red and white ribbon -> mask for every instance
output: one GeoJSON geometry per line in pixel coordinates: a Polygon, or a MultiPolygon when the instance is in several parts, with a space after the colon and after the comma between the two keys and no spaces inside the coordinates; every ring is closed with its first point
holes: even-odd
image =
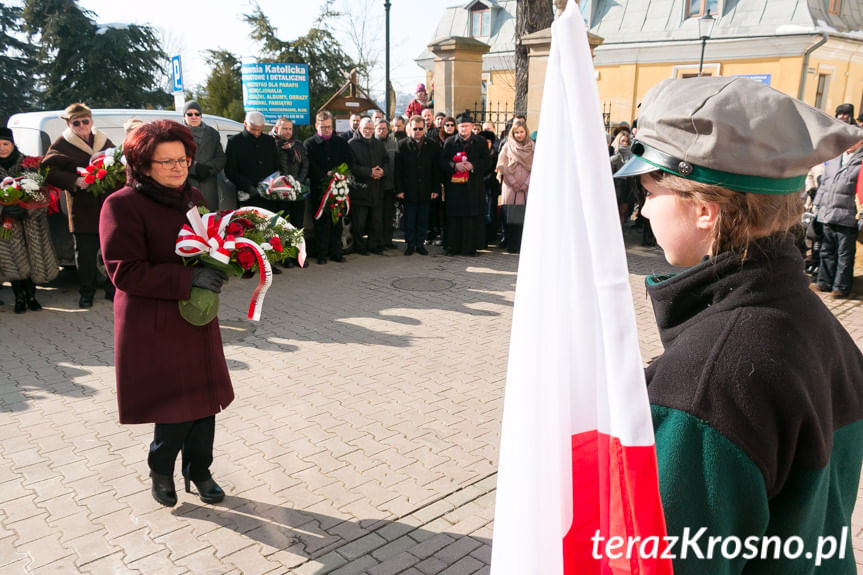
{"type": "Polygon", "coordinates": [[[230,221],[232,212],[228,213],[221,217],[215,213],[209,213],[201,216],[197,207],[191,207],[186,214],[189,224],[184,224],[176,240],[175,253],[183,257],[190,257],[207,254],[222,263],[226,264],[230,262],[231,254],[236,247],[235,238],[231,236],[225,236],[225,229],[230,221]]]}
{"type": "Polygon", "coordinates": [[[272,282],[272,268],[261,246],[252,241],[242,237],[237,237],[235,241],[238,247],[245,246],[250,248],[254,251],[257,261],[259,269],[259,280],[258,284],[253,292],[248,311],[247,318],[254,321],[260,320],[261,312],[265,295],[272,282]]]}

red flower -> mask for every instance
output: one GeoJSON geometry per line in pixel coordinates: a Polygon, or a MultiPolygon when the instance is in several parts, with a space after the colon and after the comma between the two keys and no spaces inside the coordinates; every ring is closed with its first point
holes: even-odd
{"type": "Polygon", "coordinates": [[[236,222],[230,222],[226,228],[226,234],[234,236],[241,236],[244,228],[240,224],[236,222]]]}
{"type": "Polygon", "coordinates": [[[250,249],[242,249],[237,252],[237,260],[240,265],[243,269],[249,270],[253,268],[256,262],[256,258],[250,249]]]}
{"type": "Polygon", "coordinates": [[[273,236],[275,237],[270,238],[269,242],[270,244],[276,252],[280,252],[284,249],[283,248],[280,238],[277,236],[273,236]]]}
{"type": "Polygon", "coordinates": [[[102,159],[100,159],[95,162],[95,165],[97,169],[101,169],[103,166],[104,160],[102,159]]]}
{"type": "Polygon", "coordinates": [[[96,176],[91,173],[88,173],[84,178],[84,182],[89,185],[93,184],[96,180],[96,176]]]}
{"type": "Polygon", "coordinates": [[[101,179],[99,180],[104,179],[107,174],[107,170],[103,169],[99,169],[96,173],[96,178],[101,179]]]}
{"type": "Polygon", "coordinates": [[[26,170],[38,169],[41,161],[41,157],[26,156],[22,161],[22,167],[26,170]]]}
{"type": "MultiPolygon", "coordinates": [[[[234,218],[231,223],[233,224],[235,223],[241,226],[241,230],[249,229],[254,227],[253,223],[249,220],[244,218],[234,218]]],[[[236,234],[239,235],[241,234],[236,234]]]]}
{"type": "Polygon", "coordinates": [[[93,165],[92,164],[87,166],[86,170],[88,174],[95,174],[97,170],[97,168],[93,165]]]}

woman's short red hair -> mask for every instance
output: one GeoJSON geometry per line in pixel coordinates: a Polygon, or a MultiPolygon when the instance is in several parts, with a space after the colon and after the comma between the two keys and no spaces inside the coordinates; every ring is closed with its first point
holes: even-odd
{"type": "Polygon", "coordinates": [[[196,153],[197,147],[190,130],[185,126],[177,122],[169,120],[158,120],[153,122],[146,123],[135,129],[126,136],[123,146],[123,151],[127,161],[127,169],[132,179],[139,181],[150,167],[157,146],[162,143],[180,141],[183,145],[187,157],[194,158],[196,153]]]}

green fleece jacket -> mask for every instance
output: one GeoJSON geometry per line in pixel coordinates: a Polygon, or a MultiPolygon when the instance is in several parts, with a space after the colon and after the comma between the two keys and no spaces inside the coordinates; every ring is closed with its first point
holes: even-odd
{"type": "Polygon", "coordinates": [[[740,253],[723,253],[671,278],[648,277],[648,286],[665,351],[646,370],[655,431],[661,493],[669,534],[682,537],[674,552],[674,574],[856,574],[850,527],[863,461],[863,355],[846,331],[808,286],[799,253],[790,240],[774,236],[755,243],[742,263],[740,253]],[[687,529],[690,542],[702,528],[706,528],[681,558],[687,529]],[[714,541],[711,553],[709,537],[722,537],[714,541]]]}

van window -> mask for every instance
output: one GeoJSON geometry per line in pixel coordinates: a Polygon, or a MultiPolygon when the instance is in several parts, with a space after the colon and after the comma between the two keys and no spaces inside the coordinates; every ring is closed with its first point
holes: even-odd
{"type": "Polygon", "coordinates": [[[36,129],[20,127],[13,128],[13,136],[15,140],[15,144],[22,154],[29,156],[42,156],[50,146],[51,142],[49,135],[45,132],[36,129]]]}

